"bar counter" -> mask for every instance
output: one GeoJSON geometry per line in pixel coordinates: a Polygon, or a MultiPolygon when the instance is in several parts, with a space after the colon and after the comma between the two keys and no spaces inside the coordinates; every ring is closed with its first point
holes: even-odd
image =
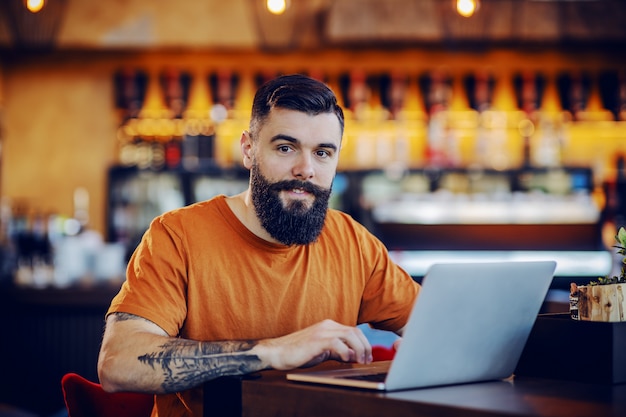
{"type": "MultiPolygon", "coordinates": [[[[365,390],[324,386],[286,381],[285,372],[275,371],[262,372],[260,378],[242,380],[242,417],[292,416],[311,416],[340,417],[355,416],[363,417],[400,416],[449,417],[453,416],[474,417],[499,416],[549,417],[574,417],[579,416],[600,417],[626,417],[626,384],[616,385],[600,385],[524,377],[512,377],[506,380],[384,393],[372,392],[365,390]]],[[[330,362],[319,366],[324,367],[335,367],[346,366],[330,362]]]]}

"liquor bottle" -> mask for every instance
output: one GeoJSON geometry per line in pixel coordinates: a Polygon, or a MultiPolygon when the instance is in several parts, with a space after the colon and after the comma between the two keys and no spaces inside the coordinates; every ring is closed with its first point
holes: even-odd
{"type": "Polygon", "coordinates": [[[173,118],[182,118],[183,114],[187,107],[192,79],[191,75],[189,73],[172,68],[162,71],[160,78],[160,84],[164,101],[167,107],[171,112],[173,118]]]}
{"type": "Polygon", "coordinates": [[[175,170],[180,168],[182,160],[182,138],[178,136],[173,136],[168,140],[167,140],[164,146],[164,151],[165,165],[167,169],[171,170],[175,170]]]}
{"type": "Polygon", "coordinates": [[[138,117],[143,106],[146,94],[148,82],[148,78],[145,72],[131,68],[124,68],[117,71],[114,75],[114,90],[116,108],[122,111],[122,118],[123,122],[129,119],[138,117]]]}
{"type": "Polygon", "coordinates": [[[496,131],[499,125],[498,118],[494,112],[487,112],[492,109],[493,97],[496,81],[494,76],[485,70],[479,70],[468,74],[464,77],[463,82],[465,92],[469,106],[478,113],[478,124],[476,133],[475,154],[474,162],[477,166],[496,165],[506,158],[496,131]]]}
{"type": "Polygon", "coordinates": [[[525,71],[515,75],[513,80],[517,103],[518,108],[524,112],[528,117],[532,117],[535,112],[541,108],[546,83],[546,79],[542,74],[529,71],[525,71]]]}
{"type": "Polygon", "coordinates": [[[2,198],[4,199],[0,199],[0,285],[2,285],[10,283],[16,270],[16,255],[15,246],[12,238],[13,210],[8,199],[2,198]]]}
{"type": "Polygon", "coordinates": [[[615,120],[626,120],[626,70],[606,70],[601,73],[599,77],[599,85],[602,104],[605,109],[610,111],[613,115],[615,120]]]}
{"type": "Polygon", "coordinates": [[[477,72],[466,75],[464,81],[465,92],[467,96],[469,107],[479,112],[482,112],[491,108],[496,81],[493,76],[485,71],[477,71],[477,72]]]}
{"type": "Polygon", "coordinates": [[[535,126],[538,122],[538,116],[537,112],[541,107],[546,80],[542,74],[529,71],[525,71],[515,75],[513,81],[518,108],[525,113],[526,119],[521,121],[518,127],[518,130],[522,137],[523,142],[522,157],[522,163],[523,167],[527,168],[532,166],[531,153],[531,138],[535,131],[535,126]]]}
{"type": "Polygon", "coordinates": [[[616,173],[615,196],[616,200],[615,207],[615,215],[616,231],[621,227],[626,227],[626,164],[625,155],[619,155],[616,160],[616,173]]]}
{"type": "Polygon", "coordinates": [[[405,104],[406,95],[408,88],[409,78],[404,74],[396,71],[396,72],[382,74],[379,80],[381,105],[389,112],[390,118],[394,120],[397,119],[405,104]]]}
{"type": "Polygon", "coordinates": [[[182,140],[182,165],[185,170],[192,171],[203,171],[215,167],[216,163],[215,157],[216,155],[216,137],[214,127],[209,125],[209,121],[194,121],[198,126],[187,131],[182,140]]]}
{"type": "Polygon", "coordinates": [[[427,142],[425,150],[425,157],[428,165],[439,166],[447,165],[449,161],[446,149],[451,147],[446,143],[454,140],[454,134],[448,126],[449,118],[447,115],[452,95],[452,78],[444,72],[440,71],[434,71],[422,75],[418,80],[425,108],[429,117],[428,124],[427,142]]]}
{"type": "Polygon", "coordinates": [[[584,72],[565,72],[557,76],[556,83],[561,108],[571,114],[573,120],[580,120],[580,113],[586,109],[589,99],[591,87],[591,79],[590,75],[584,72]]]}
{"type": "Polygon", "coordinates": [[[349,72],[341,74],[339,80],[340,90],[344,108],[348,109],[356,120],[362,120],[364,116],[363,113],[366,109],[372,92],[371,85],[373,82],[373,77],[368,77],[364,70],[359,69],[355,69],[349,72]]]}
{"type": "Polygon", "coordinates": [[[211,97],[213,106],[219,105],[224,107],[228,111],[232,110],[235,106],[235,102],[237,95],[240,81],[237,73],[226,69],[222,69],[214,72],[209,75],[209,83],[211,91],[211,97]]]}

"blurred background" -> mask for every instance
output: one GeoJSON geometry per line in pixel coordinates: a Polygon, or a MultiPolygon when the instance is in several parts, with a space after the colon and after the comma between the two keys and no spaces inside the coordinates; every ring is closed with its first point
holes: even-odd
{"type": "Polygon", "coordinates": [[[0,411],[16,408],[32,415],[50,415],[63,408],[59,382],[64,372],[78,372],[95,380],[95,364],[106,308],[124,278],[125,263],[152,218],[164,211],[220,194],[236,194],[248,185],[237,147],[241,131],[247,128],[253,93],[262,82],[279,74],[305,73],[331,85],[346,112],[346,127],[340,164],[333,190],[332,205],[349,213],[382,239],[395,259],[418,281],[432,263],[441,261],[557,259],[559,268],[543,311],[567,311],[568,285],[613,273],[620,267],[612,246],[616,228],[626,225],[626,2],[621,0],[210,0],[181,2],[164,0],[3,0],[0,6],[0,315],[5,336],[0,351],[4,361],[0,391],[0,411]]]}

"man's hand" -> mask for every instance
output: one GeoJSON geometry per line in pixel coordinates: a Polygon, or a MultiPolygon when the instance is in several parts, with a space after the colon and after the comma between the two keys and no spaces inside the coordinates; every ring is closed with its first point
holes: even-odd
{"type": "Polygon", "coordinates": [[[372,362],[372,350],[368,341],[359,328],[343,325],[330,320],[325,320],[314,325],[282,337],[262,340],[254,349],[265,363],[269,367],[280,370],[287,370],[299,367],[313,366],[329,359],[347,362],[368,363],[372,362]]]}

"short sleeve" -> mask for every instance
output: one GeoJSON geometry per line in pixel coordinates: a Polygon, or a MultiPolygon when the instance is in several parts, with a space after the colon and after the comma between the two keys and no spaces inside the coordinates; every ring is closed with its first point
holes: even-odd
{"type": "Polygon", "coordinates": [[[183,325],[186,316],[187,260],[186,253],[180,234],[175,232],[174,228],[165,225],[164,216],[156,218],[151,224],[132,256],[127,267],[127,278],[120,291],[113,300],[107,314],[118,312],[130,313],[144,318],[153,322],[161,327],[171,336],[176,336],[183,325]]]}

